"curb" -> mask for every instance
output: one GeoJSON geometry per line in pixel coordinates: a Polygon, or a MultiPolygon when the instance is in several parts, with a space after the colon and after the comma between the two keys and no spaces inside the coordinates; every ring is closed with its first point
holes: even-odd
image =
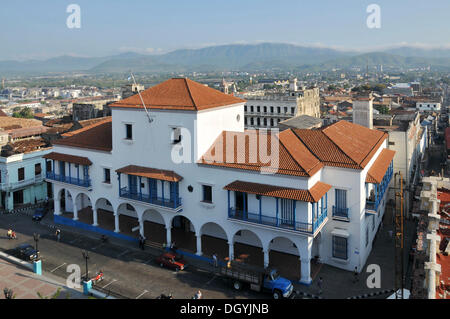
{"type": "Polygon", "coordinates": [[[4,259],[15,264],[26,268],[32,271],[33,271],[33,266],[32,264],[25,261],[23,261],[15,257],[5,253],[1,252],[0,253],[0,258],[4,259]]]}
{"type": "Polygon", "coordinates": [[[89,296],[96,297],[94,298],[107,299],[118,299],[116,298],[101,292],[94,289],[91,289],[89,292],[89,296]]]}
{"type": "Polygon", "coordinates": [[[359,295],[346,298],[349,299],[363,299],[372,297],[381,295],[384,294],[393,293],[396,291],[393,289],[386,289],[388,290],[384,290],[367,294],[359,295]]]}
{"type": "Polygon", "coordinates": [[[322,299],[322,297],[320,296],[314,295],[309,293],[301,292],[297,290],[296,289],[295,294],[302,297],[305,297],[313,299],[322,299]]]}

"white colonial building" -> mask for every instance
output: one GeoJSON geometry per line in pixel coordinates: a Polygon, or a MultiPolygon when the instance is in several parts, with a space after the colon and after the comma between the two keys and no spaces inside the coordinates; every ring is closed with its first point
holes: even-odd
{"type": "Polygon", "coordinates": [[[250,263],[278,268],[281,272],[290,267],[295,267],[299,281],[309,285],[316,260],[348,270],[362,269],[371,250],[372,242],[384,213],[387,186],[391,178],[394,152],[387,149],[387,134],[343,121],[317,129],[288,129],[279,134],[244,129],[244,100],[220,92],[184,78],[169,80],[142,92],[145,109],[138,94],[111,105],[112,117],[88,127],[70,133],[63,139],[56,142],[52,153],[45,156],[53,165],[47,172],[47,180],[54,184],[55,222],[132,240],[140,234],[146,237],[148,242],[167,243],[175,242],[180,251],[204,259],[216,252],[220,258],[243,258],[250,263]]]}

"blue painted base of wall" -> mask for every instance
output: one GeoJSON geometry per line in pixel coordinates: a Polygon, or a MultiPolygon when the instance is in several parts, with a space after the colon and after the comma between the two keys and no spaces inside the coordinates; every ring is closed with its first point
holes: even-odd
{"type": "Polygon", "coordinates": [[[85,295],[89,295],[90,291],[92,288],[92,281],[90,280],[88,281],[83,281],[83,294],[85,295]]]}
{"type": "Polygon", "coordinates": [[[136,238],[111,231],[100,228],[101,227],[94,226],[77,221],[74,220],[69,218],[58,215],[54,215],[54,223],[82,229],[89,231],[98,233],[103,234],[106,236],[113,237],[120,239],[134,242],[138,243],[140,241],[136,238]]]}
{"type": "Polygon", "coordinates": [[[299,281],[298,282],[298,283],[304,286],[311,286],[312,282],[312,281],[308,283],[307,282],[299,281]]]}
{"type": "Polygon", "coordinates": [[[37,260],[39,261],[34,261],[33,264],[33,272],[38,275],[42,275],[42,264],[41,260],[37,260]]]}

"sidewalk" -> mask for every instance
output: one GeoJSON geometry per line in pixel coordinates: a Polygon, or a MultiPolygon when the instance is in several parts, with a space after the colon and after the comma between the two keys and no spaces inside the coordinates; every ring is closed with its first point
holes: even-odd
{"type": "Polygon", "coordinates": [[[84,296],[81,291],[69,288],[60,282],[63,280],[59,278],[51,278],[46,275],[37,275],[30,271],[15,265],[3,259],[0,259],[0,291],[1,295],[0,299],[5,299],[3,291],[6,288],[13,290],[14,299],[41,299],[38,295],[39,292],[44,298],[51,298],[60,289],[59,296],[55,299],[87,299],[88,297],[84,296]]]}

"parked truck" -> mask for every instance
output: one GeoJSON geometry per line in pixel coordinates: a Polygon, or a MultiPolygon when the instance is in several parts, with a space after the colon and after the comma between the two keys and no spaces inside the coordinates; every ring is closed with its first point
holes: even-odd
{"type": "Polygon", "coordinates": [[[260,292],[270,292],[274,299],[288,298],[292,295],[293,289],[293,284],[287,279],[280,276],[279,275],[276,269],[264,268],[253,266],[236,261],[232,261],[226,265],[220,266],[219,271],[220,275],[227,278],[232,282],[233,286],[236,290],[240,290],[245,284],[249,285],[250,289],[260,292]]]}

